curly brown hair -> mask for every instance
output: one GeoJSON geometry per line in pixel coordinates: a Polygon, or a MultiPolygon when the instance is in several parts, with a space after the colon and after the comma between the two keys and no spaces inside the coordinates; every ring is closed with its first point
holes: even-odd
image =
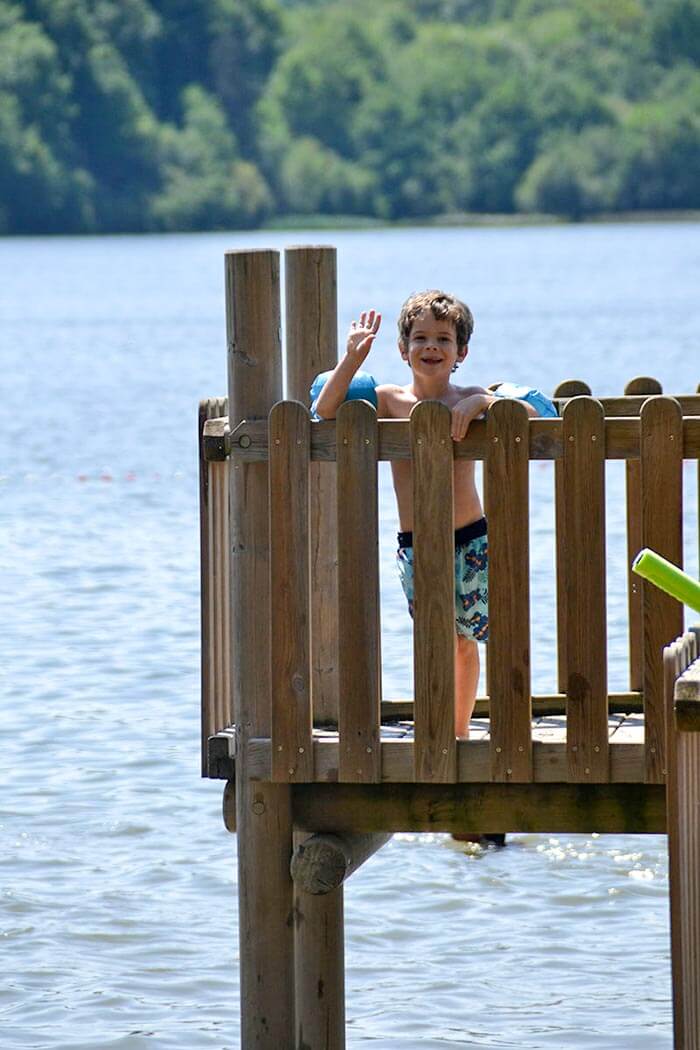
{"type": "Polygon", "coordinates": [[[474,329],[474,318],[468,306],[451,294],[440,290],[430,290],[413,294],[406,300],[401,309],[398,320],[399,340],[403,348],[407,345],[413,323],[418,315],[425,309],[430,309],[436,320],[449,319],[455,326],[457,343],[459,347],[468,345],[474,329]]]}

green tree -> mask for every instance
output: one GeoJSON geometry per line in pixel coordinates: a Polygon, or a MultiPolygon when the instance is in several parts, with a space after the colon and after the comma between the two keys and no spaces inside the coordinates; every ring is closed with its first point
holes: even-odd
{"type": "Polygon", "coordinates": [[[184,121],[182,129],[168,128],[164,137],[165,175],[163,188],[154,196],[152,204],[155,222],[164,229],[208,229],[256,226],[269,211],[271,202],[268,188],[258,170],[251,164],[240,159],[235,139],[227,124],[225,115],[219,103],[197,84],[185,89],[182,101],[184,121]]]}

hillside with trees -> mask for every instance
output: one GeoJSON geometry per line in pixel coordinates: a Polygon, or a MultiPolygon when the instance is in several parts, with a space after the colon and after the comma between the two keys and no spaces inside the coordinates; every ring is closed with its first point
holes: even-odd
{"type": "Polygon", "coordinates": [[[416,221],[466,213],[551,213],[577,219],[603,212],[700,208],[700,0],[352,0],[121,0],[0,0],[0,233],[20,233],[221,229],[252,227],[287,217],[343,216],[416,221]]]}

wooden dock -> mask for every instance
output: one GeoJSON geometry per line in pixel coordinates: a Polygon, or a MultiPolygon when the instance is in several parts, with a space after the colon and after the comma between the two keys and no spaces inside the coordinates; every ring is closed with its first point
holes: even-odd
{"type": "Polygon", "coordinates": [[[224,823],[238,834],[242,1048],[342,1048],[344,1044],[342,882],[395,831],[669,832],[676,1050],[700,1050],[700,838],[697,827],[700,775],[698,698],[673,699],[697,671],[697,639],[683,633],[682,608],[654,587],[629,574],[629,691],[609,693],[606,624],[606,462],[617,459],[626,463],[626,523],[629,560],[646,545],[680,566],[683,546],[682,460],[700,460],[700,394],[665,396],[654,378],[632,379],[622,396],[596,398],[582,381],[566,381],[555,392],[561,419],[529,419],[518,402],[499,401],[458,446],[450,440],[450,412],[436,401],[419,404],[408,420],[380,420],[367,402],[347,402],[334,422],[312,422],[305,403],[312,376],[336,363],[335,251],[330,248],[297,248],[285,252],[287,400],[283,400],[279,254],[271,250],[226,254],[229,396],[202,401],[199,412],[202,572],[202,774],[225,780],[224,823]],[[489,533],[489,636],[486,697],[480,699],[468,741],[454,734],[452,473],[455,455],[483,461],[489,533]],[[382,699],[376,464],[401,457],[413,459],[415,542],[414,696],[398,702],[382,699]],[[553,461],[556,532],[557,638],[551,641],[559,692],[533,697],[530,683],[529,472],[532,460],[553,461]]]}

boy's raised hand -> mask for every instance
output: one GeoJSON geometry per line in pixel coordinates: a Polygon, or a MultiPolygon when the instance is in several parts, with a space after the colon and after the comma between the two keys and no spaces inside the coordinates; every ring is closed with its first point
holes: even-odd
{"type": "Polygon", "coordinates": [[[352,320],[347,339],[346,352],[348,356],[355,360],[358,366],[364,361],[370,350],[381,323],[381,315],[373,310],[362,312],[358,321],[352,320]]]}

